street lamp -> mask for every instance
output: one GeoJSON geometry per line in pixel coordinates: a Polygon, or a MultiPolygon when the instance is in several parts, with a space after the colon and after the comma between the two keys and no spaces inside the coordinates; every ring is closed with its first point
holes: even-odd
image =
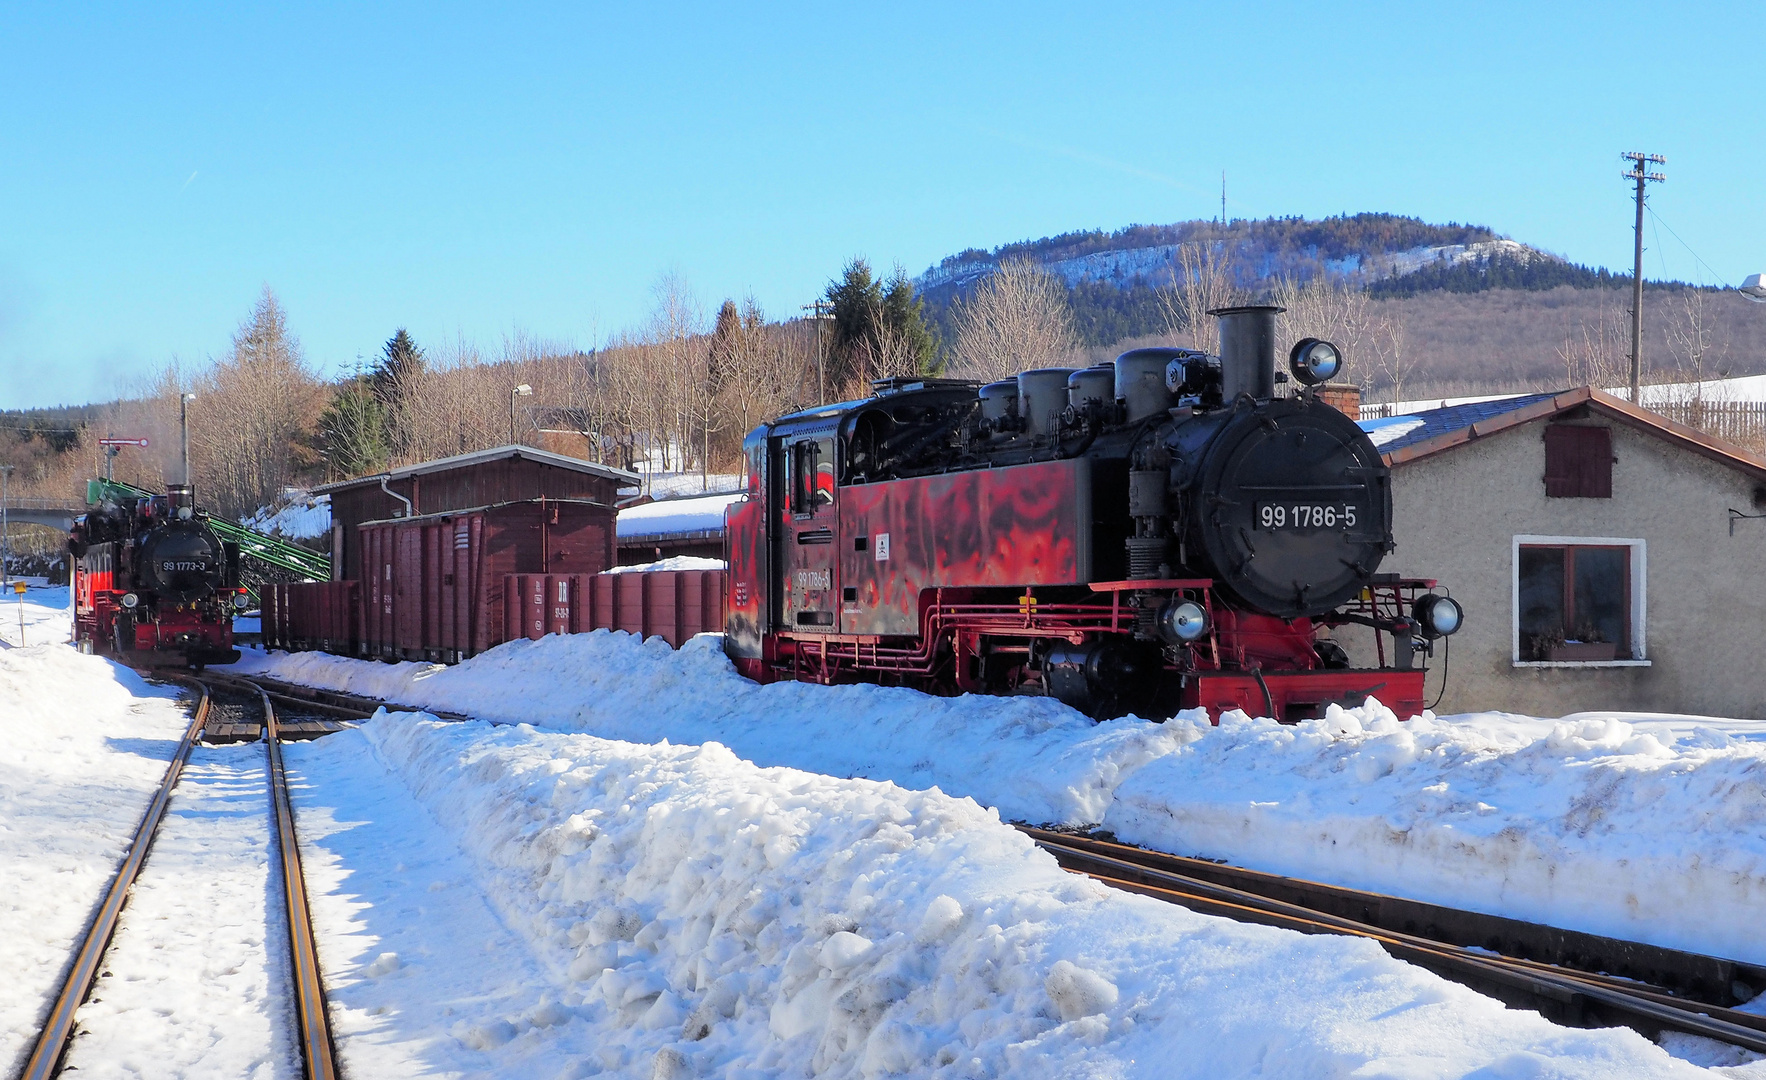
{"type": "Polygon", "coordinates": [[[1748,300],[1759,303],[1766,303],[1766,274],[1755,273],[1746,277],[1738,290],[1748,300]]]}
{"type": "Polygon", "coordinates": [[[818,403],[825,403],[827,399],[825,379],[826,354],[823,339],[822,323],[834,319],[834,305],[827,301],[819,299],[810,304],[802,306],[802,310],[811,312],[809,318],[815,323],[817,340],[818,390],[818,403]]]}
{"type": "Polygon", "coordinates": [[[181,483],[188,488],[191,484],[188,426],[188,403],[196,398],[196,394],[192,392],[180,393],[180,410],[182,473],[181,483]]]}
{"type": "Polygon", "coordinates": [[[528,384],[523,383],[512,388],[509,409],[509,443],[513,445],[516,441],[515,404],[516,397],[530,397],[533,393],[532,387],[528,384]]]}

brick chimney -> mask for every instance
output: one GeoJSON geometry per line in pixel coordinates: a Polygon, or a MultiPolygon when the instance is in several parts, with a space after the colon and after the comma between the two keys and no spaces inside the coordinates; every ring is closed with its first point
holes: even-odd
{"type": "Polygon", "coordinates": [[[1358,420],[1361,396],[1360,386],[1343,384],[1327,384],[1319,387],[1316,395],[1320,401],[1337,409],[1353,420],[1358,420]]]}

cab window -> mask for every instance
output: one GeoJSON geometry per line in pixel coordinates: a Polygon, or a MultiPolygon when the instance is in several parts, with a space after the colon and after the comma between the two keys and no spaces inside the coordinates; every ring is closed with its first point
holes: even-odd
{"type": "Polygon", "coordinates": [[[822,507],[832,504],[834,497],[834,452],[832,439],[800,441],[791,447],[792,495],[792,512],[799,514],[812,514],[822,507]]]}

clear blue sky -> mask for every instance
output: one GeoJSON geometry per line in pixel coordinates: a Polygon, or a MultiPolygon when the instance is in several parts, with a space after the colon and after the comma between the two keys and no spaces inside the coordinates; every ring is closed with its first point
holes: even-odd
{"type": "Polygon", "coordinates": [[[1224,169],[1233,217],[1381,211],[1481,224],[1584,263],[1628,266],[1631,209],[1617,152],[1635,148],[1666,154],[1669,181],[1653,190],[1655,210],[1713,269],[1707,272],[1664,230],[1645,273],[1734,283],[1766,266],[1766,16],[1743,5],[1118,4],[775,5],[749,13],[699,6],[343,5],[280,12],[251,5],[8,5],[0,11],[0,408],[109,399],[173,357],[199,363],[220,351],[264,284],[278,291],[314,365],[331,373],[370,355],[401,324],[425,344],[464,335],[490,347],[511,328],[587,346],[644,320],[658,276],[678,272],[707,306],[752,292],[771,316],[795,313],[854,254],[916,273],[954,251],[1074,230],[1215,216],[1224,169]]]}

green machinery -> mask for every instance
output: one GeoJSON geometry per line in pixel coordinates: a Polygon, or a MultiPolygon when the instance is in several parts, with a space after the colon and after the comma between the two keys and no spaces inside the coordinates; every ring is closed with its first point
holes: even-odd
{"type": "MultiPolygon", "coordinates": [[[[330,556],[285,541],[263,535],[232,522],[210,516],[208,524],[223,541],[237,545],[243,561],[248,559],[253,564],[245,582],[256,602],[259,583],[270,581],[331,580],[330,556]]],[[[119,481],[96,479],[87,481],[87,505],[96,505],[102,502],[153,497],[154,493],[119,481]]]]}

